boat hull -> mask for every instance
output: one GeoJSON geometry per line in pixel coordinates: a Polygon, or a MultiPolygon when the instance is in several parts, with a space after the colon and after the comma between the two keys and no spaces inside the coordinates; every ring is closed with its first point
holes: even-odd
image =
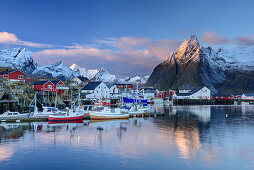
{"type": "Polygon", "coordinates": [[[49,121],[48,124],[71,124],[69,123],[78,124],[82,124],[83,122],[83,120],[76,120],[62,121],[57,121],[51,120],[53,121],[49,121]]]}
{"type": "Polygon", "coordinates": [[[102,114],[90,113],[90,120],[103,120],[118,119],[127,119],[129,118],[129,114],[102,114]]]}
{"type": "Polygon", "coordinates": [[[48,119],[50,121],[69,121],[82,120],[83,119],[83,115],[78,115],[80,116],[49,116],[48,119]]]}

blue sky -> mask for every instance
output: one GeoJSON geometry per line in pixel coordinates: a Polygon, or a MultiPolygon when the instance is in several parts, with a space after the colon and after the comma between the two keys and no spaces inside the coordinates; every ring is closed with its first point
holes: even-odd
{"type": "Polygon", "coordinates": [[[243,45],[248,46],[254,45],[254,22],[251,21],[254,16],[253,8],[254,6],[254,1],[206,0],[185,0],[187,1],[153,0],[68,0],[0,0],[0,48],[24,47],[30,50],[35,60],[41,65],[51,64],[56,61],[61,60],[67,65],[75,63],[83,67],[94,69],[95,68],[105,67],[108,71],[115,74],[130,75],[149,75],[157,64],[166,59],[170,52],[176,49],[179,43],[193,34],[197,35],[202,45],[227,46],[243,45]]]}

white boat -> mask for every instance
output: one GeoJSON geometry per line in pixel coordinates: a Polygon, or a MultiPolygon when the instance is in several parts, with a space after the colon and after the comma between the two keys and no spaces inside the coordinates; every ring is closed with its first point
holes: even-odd
{"type": "Polygon", "coordinates": [[[0,114],[0,118],[1,120],[6,119],[21,119],[28,118],[30,114],[31,113],[27,113],[21,114],[18,112],[13,112],[8,110],[5,112],[1,115],[0,114]]]}
{"type": "Polygon", "coordinates": [[[57,98],[57,92],[56,94],[55,107],[49,107],[43,106],[42,109],[43,109],[42,111],[38,111],[37,104],[37,96],[35,92],[34,103],[35,103],[34,108],[34,112],[32,112],[30,117],[33,118],[48,118],[49,116],[58,115],[58,116],[60,115],[64,115],[68,112],[66,111],[61,111],[56,108],[57,98]]]}
{"type": "Polygon", "coordinates": [[[57,116],[64,115],[68,112],[66,111],[61,111],[56,108],[52,107],[47,107],[43,106],[43,111],[39,112],[37,107],[35,107],[34,111],[30,117],[33,118],[48,118],[50,116],[55,116],[53,115],[57,116]]]}
{"type": "Polygon", "coordinates": [[[96,111],[92,111],[88,114],[90,114],[90,120],[98,120],[115,119],[127,119],[129,118],[129,114],[123,111],[119,108],[112,109],[107,107],[99,106],[98,106],[96,111]]]}
{"type": "Polygon", "coordinates": [[[133,105],[128,111],[129,114],[148,114],[148,111],[149,109],[145,107],[143,107],[140,105],[133,105]]]}

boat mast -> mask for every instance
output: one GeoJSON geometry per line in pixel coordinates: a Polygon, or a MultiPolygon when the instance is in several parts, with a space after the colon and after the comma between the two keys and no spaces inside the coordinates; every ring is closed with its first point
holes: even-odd
{"type": "Polygon", "coordinates": [[[56,110],[57,102],[57,91],[56,91],[55,104],[55,108],[56,110]]]}

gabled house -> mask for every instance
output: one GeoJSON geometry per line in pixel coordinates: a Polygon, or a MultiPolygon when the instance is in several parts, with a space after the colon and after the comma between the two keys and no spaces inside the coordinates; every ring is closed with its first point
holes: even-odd
{"type": "Polygon", "coordinates": [[[108,87],[101,81],[97,82],[90,82],[86,85],[84,87],[81,92],[83,97],[84,95],[86,98],[95,99],[106,98],[106,99],[110,98],[110,91],[108,87]]]}
{"type": "Polygon", "coordinates": [[[47,80],[45,81],[37,81],[33,82],[33,85],[32,86],[34,91],[55,91],[54,85],[51,81],[47,80]]]}
{"type": "Polygon", "coordinates": [[[7,70],[0,72],[0,77],[2,77],[4,79],[11,81],[21,81],[26,79],[26,74],[22,73],[21,71],[13,70],[7,70]]]}
{"type": "Polygon", "coordinates": [[[36,91],[48,91],[55,92],[57,91],[58,93],[62,93],[65,91],[63,90],[62,90],[58,87],[65,87],[64,81],[63,83],[61,80],[49,81],[51,80],[46,80],[44,81],[37,81],[33,82],[33,90],[36,91]]]}
{"type": "Polygon", "coordinates": [[[198,87],[189,89],[184,88],[186,89],[182,89],[180,90],[179,88],[179,93],[175,93],[173,96],[173,98],[178,99],[210,99],[211,95],[211,90],[206,87],[198,87]]]}

